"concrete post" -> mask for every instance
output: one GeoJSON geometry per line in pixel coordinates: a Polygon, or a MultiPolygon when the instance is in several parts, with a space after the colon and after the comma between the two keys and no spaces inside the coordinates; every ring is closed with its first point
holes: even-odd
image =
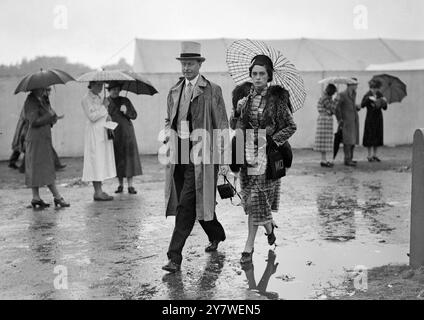
{"type": "Polygon", "coordinates": [[[412,170],[412,181],[411,204],[411,214],[410,237],[410,266],[414,268],[424,265],[424,129],[417,129],[414,134],[413,145],[412,170]]]}

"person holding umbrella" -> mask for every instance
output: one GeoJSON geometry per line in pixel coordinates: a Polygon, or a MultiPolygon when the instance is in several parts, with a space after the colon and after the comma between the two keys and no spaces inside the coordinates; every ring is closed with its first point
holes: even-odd
{"type": "Polygon", "coordinates": [[[102,181],[116,177],[116,170],[113,143],[113,140],[109,139],[106,127],[106,122],[112,120],[107,111],[110,101],[106,98],[103,99],[99,96],[103,89],[103,81],[90,81],[88,87],[89,91],[83,99],[82,104],[83,111],[86,116],[86,124],[84,142],[84,163],[82,181],[92,181],[94,189],[93,201],[109,201],[114,198],[102,190],[102,181]]]}
{"type": "Polygon", "coordinates": [[[39,191],[40,187],[47,185],[54,197],[54,202],[55,206],[64,207],[68,207],[71,205],[65,201],[58,191],[55,182],[55,165],[52,144],[51,127],[57,122],[57,116],[53,109],[46,103],[44,97],[46,88],[38,88],[32,90],[25,101],[24,110],[24,116],[26,121],[28,121],[28,130],[25,139],[25,182],[27,186],[32,188],[32,192],[33,198],[31,202],[32,207],[43,209],[50,206],[40,198],[39,191]]]}
{"type": "Polygon", "coordinates": [[[136,194],[137,192],[133,186],[133,177],[142,174],[142,170],[140,160],[136,138],[132,121],[137,118],[137,112],[129,99],[119,95],[122,87],[122,83],[117,81],[111,81],[108,86],[109,95],[108,99],[109,101],[108,112],[114,122],[118,123],[118,127],[114,131],[114,137],[113,141],[114,145],[114,151],[117,175],[119,181],[119,185],[115,193],[123,193],[123,182],[125,176],[127,179],[129,194],[136,194]]]}
{"type": "Polygon", "coordinates": [[[327,152],[332,152],[333,148],[333,116],[335,113],[335,100],[332,98],[337,91],[335,84],[329,83],[326,87],[321,97],[318,102],[318,106],[317,106],[319,115],[317,121],[317,125],[314,150],[321,153],[321,161],[320,165],[323,167],[333,167],[333,163],[327,160],[326,156],[327,152]]]}
{"type": "Polygon", "coordinates": [[[58,117],[52,108],[45,100],[46,90],[49,86],[57,84],[64,84],[75,79],[65,72],[58,69],[49,69],[45,70],[41,69],[39,72],[33,73],[26,76],[22,79],[15,90],[15,94],[22,92],[30,92],[24,104],[24,119],[28,124],[28,128],[25,138],[25,182],[27,186],[32,188],[32,192],[33,198],[31,202],[32,207],[43,209],[51,205],[46,203],[40,198],[39,191],[40,187],[47,185],[54,197],[54,203],[56,207],[70,207],[69,203],[65,201],[58,191],[55,182],[55,168],[52,144],[51,128],[56,122],[58,117]]]}
{"type": "Polygon", "coordinates": [[[378,158],[377,153],[378,147],[383,146],[383,115],[382,110],[387,110],[387,100],[380,91],[379,91],[382,85],[381,81],[377,79],[373,79],[369,81],[369,90],[362,99],[361,108],[367,108],[363,139],[363,146],[368,148],[368,156],[367,158],[369,162],[382,161],[378,158]]]}

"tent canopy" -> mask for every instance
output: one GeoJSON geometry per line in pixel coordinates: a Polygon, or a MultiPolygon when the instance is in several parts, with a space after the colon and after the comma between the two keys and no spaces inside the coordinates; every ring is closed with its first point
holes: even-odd
{"type": "Polygon", "coordinates": [[[405,61],[392,63],[382,64],[372,64],[365,69],[368,71],[401,71],[420,70],[424,70],[424,58],[420,59],[410,60],[405,61]]]}
{"type": "MultiPolygon", "coordinates": [[[[370,39],[352,40],[333,40],[311,39],[301,38],[303,39],[273,40],[263,40],[282,52],[300,71],[362,71],[372,64],[391,63],[424,58],[424,41],[418,40],[370,39]]],[[[135,72],[152,73],[177,73],[181,72],[179,62],[175,59],[180,53],[180,44],[182,40],[158,40],[136,39],[135,47],[134,68],[135,72]]],[[[202,44],[202,55],[207,58],[202,68],[202,72],[227,72],[227,67],[225,61],[226,49],[235,39],[223,39],[193,40],[202,44]]]]}

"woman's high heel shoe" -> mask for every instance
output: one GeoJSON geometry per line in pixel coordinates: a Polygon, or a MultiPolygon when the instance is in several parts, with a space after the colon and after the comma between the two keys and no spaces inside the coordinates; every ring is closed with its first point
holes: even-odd
{"type": "Polygon", "coordinates": [[[116,188],[115,193],[118,193],[116,194],[121,193],[123,192],[123,186],[121,185],[119,185],[117,189],[116,188]]]}
{"type": "Polygon", "coordinates": [[[268,244],[270,245],[274,245],[276,240],[276,237],[274,233],[274,228],[278,228],[278,226],[276,226],[273,222],[272,225],[272,229],[271,233],[267,234],[266,232],[265,235],[267,236],[268,240],[268,244]]]}
{"type": "Polygon", "coordinates": [[[250,253],[248,252],[242,252],[242,256],[240,260],[240,264],[245,264],[252,263],[252,258],[254,250],[252,247],[252,251],[250,253]]]}
{"type": "Polygon", "coordinates": [[[41,199],[39,200],[33,200],[32,199],[31,204],[34,209],[39,208],[39,209],[43,209],[50,206],[50,204],[46,203],[42,200],[41,199]]]}
{"type": "Polygon", "coordinates": [[[66,202],[65,201],[62,196],[62,198],[58,199],[54,198],[54,201],[55,207],[70,207],[70,204],[66,202]]]}

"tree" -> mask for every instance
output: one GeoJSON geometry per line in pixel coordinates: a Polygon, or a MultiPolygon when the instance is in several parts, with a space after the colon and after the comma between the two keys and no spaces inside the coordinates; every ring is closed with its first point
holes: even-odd
{"type": "Polygon", "coordinates": [[[22,77],[28,74],[39,71],[42,67],[44,69],[55,68],[60,69],[66,72],[75,77],[92,70],[90,67],[81,63],[69,63],[66,57],[58,56],[49,57],[47,56],[40,56],[30,60],[24,58],[20,63],[12,65],[0,65],[0,77],[22,77]]]}

